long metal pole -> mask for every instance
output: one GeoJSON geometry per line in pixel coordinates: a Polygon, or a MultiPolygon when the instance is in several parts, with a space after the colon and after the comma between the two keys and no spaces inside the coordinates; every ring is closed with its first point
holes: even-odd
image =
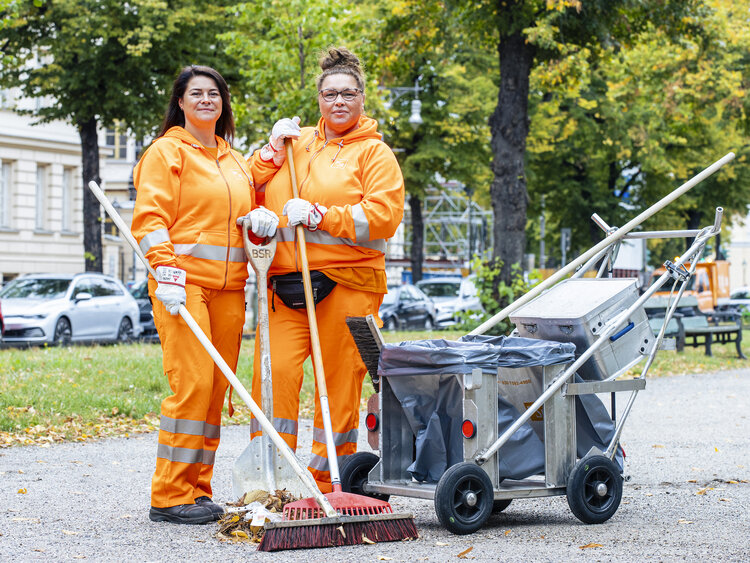
{"type": "Polygon", "coordinates": [[[584,263],[591,257],[617,240],[621,239],[630,231],[641,223],[655,214],[703,180],[714,173],[726,164],[735,158],[735,154],[730,152],[676,189],[633,219],[625,225],[605,238],[596,245],[531,290],[470,332],[470,335],[482,334],[507,317],[510,313],[529,301],[562,279],[580,265],[584,263]]]}

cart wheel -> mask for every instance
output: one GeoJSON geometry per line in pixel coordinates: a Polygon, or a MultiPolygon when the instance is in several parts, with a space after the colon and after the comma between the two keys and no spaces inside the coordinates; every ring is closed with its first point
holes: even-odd
{"type": "Polygon", "coordinates": [[[386,501],[389,499],[389,495],[365,492],[363,486],[367,481],[369,472],[375,467],[379,460],[378,456],[370,452],[358,452],[346,457],[342,463],[340,469],[340,478],[343,491],[381,500],[386,501]]]}
{"type": "Polygon", "coordinates": [[[619,506],[622,495],[622,477],[618,466],[606,456],[594,455],[580,460],[574,467],[567,482],[567,498],[570,509],[577,518],[586,524],[595,524],[604,522],[613,516],[619,506]]]}
{"type": "Polygon", "coordinates": [[[491,481],[486,472],[474,463],[464,462],[452,466],[444,473],[438,482],[435,492],[434,500],[436,512],[441,525],[454,534],[463,535],[472,533],[479,529],[490,516],[493,506],[493,490],[491,481]]]}
{"type": "Polygon", "coordinates": [[[511,503],[513,499],[500,499],[493,501],[492,513],[494,514],[499,513],[505,510],[511,503]]]}

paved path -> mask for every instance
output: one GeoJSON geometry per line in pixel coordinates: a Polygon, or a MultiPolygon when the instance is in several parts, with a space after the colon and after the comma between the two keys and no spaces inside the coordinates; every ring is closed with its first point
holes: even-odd
{"type": "MultiPolygon", "coordinates": [[[[516,501],[503,513],[491,518],[487,527],[470,536],[454,536],[439,526],[431,501],[393,497],[394,511],[413,511],[421,537],[418,541],[332,549],[284,552],[279,554],[257,553],[253,545],[222,543],[214,538],[217,526],[180,526],[148,521],[150,479],[154,464],[156,433],[80,444],[0,449],[0,559],[7,561],[51,560],[136,561],[304,561],[330,559],[345,561],[456,561],[457,555],[472,547],[466,557],[479,561],[750,561],[750,432],[750,370],[703,375],[685,376],[649,380],[646,390],[640,394],[623,433],[623,444],[627,453],[626,472],[632,479],[625,483],[622,506],[611,520],[601,525],[583,525],[571,515],[564,497],[516,501]]],[[[217,501],[231,501],[231,465],[246,443],[247,427],[225,428],[216,461],[215,494],[217,501]]],[[[310,424],[302,424],[303,452],[309,451],[310,424]]]]}

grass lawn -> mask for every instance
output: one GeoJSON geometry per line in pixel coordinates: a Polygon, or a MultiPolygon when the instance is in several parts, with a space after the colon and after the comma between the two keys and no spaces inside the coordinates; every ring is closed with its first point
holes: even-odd
{"type": "MultiPolygon", "coordinates": [[[[159,403],[170,391],[161,370],[161,350],[159,344],[137,343],[128,345],[16,348],[0,348],[0,447],[31,444],[42,445],[65,440],[80,441],[89,439],[158,429],[159,403]]],[[[704,356],[703,348],[687,349],[681,353],[660,351],[649,373],[650,377],[746,368],[750,363],[737,358],[734,345],[713,346],[714,357],[704,356]]],[[[251,381],[253,340],[244,340],[236,374],[249,390],[251,381]]],[[[312,417],[314,385],[310,361],[305,364],[305,377],[301,400],[301,417],[312,417]]],[[[421,332],[386,333],[385,338],[390,342],[427,338],[457,339],[462,333],[438,331],[429,333],[421,332]]],[[[249,421],[249,410],[234,394],[235,416],[231,419],[224,414],[224,424],[241,424],[249,421]]],[[[363,408],[373,389],[368,376],[365,382],[362,404],[363,408]]],[[[641,363],[632,373],[640,373],[641,363]]],[[[743,339],[750,337],[745,330],[743,339]]]]}

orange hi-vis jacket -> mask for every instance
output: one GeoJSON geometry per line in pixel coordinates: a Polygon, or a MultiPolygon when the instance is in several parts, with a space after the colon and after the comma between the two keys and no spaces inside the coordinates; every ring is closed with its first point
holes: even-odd
{"type": "Polygon", "coordinates": [[[250,212],[253,207],[254,194],[251,171],[245,158],[231,147],[224,139],[217,137],[218,149],[216,159],[190,134],[182,127],[172,127],[149,147],[134,169],[134,183],[137,188],[137,196],[132,225],[133,235],[153,268],[161,265],[185,269],[188,283],[211,289],[243,290],[248,275],[247,262],[240,229],[236,224],[237,218],[250,212]]]}
{"type": "MultiPolygon", "coordinates": [[[[322,117],[316,127],[302,127],[300,138],[293,143],[294,161],[300,198],[325,206],[327,210],[317,230],[305,233],[310,270],[337,270],[336,280],[344,284],[347,269],[365,268],[384,272],[386,240],[394,234],[403,217],[404,199],[404,183],[402,174],[392,150],[382,140],[374,119],[361,115],[358,128],[341,138],[326,139],[322,117]]],[[[262,161],[260,151],[256,151],[251,160],[259,201],[281,217],[284,204],[293,197],[287,160],[280,169],[271,161],[262,161]]],[[[295,228],[286,226],[283,216],[277,236],[277,251],[268,275],[277,275],[302,270],[295,243],[295,228]]]]}

